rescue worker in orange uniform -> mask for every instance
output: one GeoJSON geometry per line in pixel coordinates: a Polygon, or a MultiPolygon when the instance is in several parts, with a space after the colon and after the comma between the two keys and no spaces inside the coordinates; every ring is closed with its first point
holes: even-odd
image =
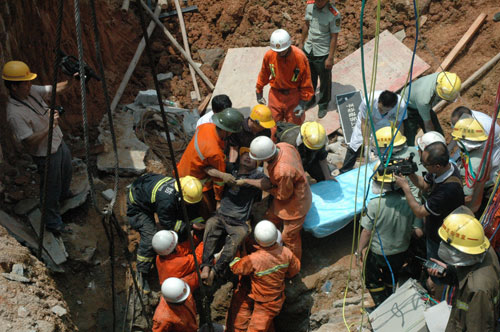
{"type": "MultiPolygon", "coordinates": [[[[252,141],[250,148],[250,155],[252,159],[268,162],[267,169],[272,187],[268,191],[273,197],[272,204],[266,214],[266,218],[272,221],[279,227],[283,224],[283,231],[282,236],[284,244],[300,259],[302,254],[301,237],[300,231],[305,220],[306,215],[310,208],[312,203],[312,194],[302,164],[301,158],[296,148],[289,144],[284,142],[276,144],[269,138],[264,136],[259,136],[252,141]]],[[[246,180],[242,180],[250,184],[253,184],[246,180]]]]}
{"type": "MultiPolygon", "coordinates": [[[[195,265],[194,258],[191,252],[189,241],[178,243],[178,237],[176,232],[168,230],[161,230],[155,234],[152,240],[152,246],[157,254],[156,263],[160,284],[162,284],[168,277],[176,277],[181,279],[189,285],[191,290],[195,291],[199,286],[199,281],[198,276],[195,270],[195,265]]],[[[196,248],[195,252],[198,263],[201,264],[201,262],[203,251],[203,241],[196,248]]]]}
{"type": "Polygon", "coordinates": [[[292,41],[288,32],[282,29],[278,29],[273,32],[270,39],[271,50],[267,51],[264,57],[256,86],[256,94],[257,102],[261,104],[267,104],[263,96],[263,89],[265,85],[270,84],[269,101],[268,105],[272,112],[275,121],[285,121],[301,125],[305,119],[305,114],[306,104],[314,95],[309,64],[306,55],[298,48],[292,45],[292,41]]]}
{"type": "Polygon", "coordinates": [[[161,287],[162,297],[153,317],[153,325],[152,332],[196,332],[198,329],[196,317],[196,306],[188,284],[178,278],[168,278],[163,282],[161,287]]]}
{"type": "Polygon", "coordinates": [[[285,287],[284,278],[293,278],[300,270],[300,261],[289,249],[277,243],[278,232],[274,224],[267,220],[263,220],[256,225],[254,232],[255,239],[259,246],[259,249],[249,255],[242,258],[236,257],[230,265],[233,273],[240,275],[250,275],[251,283],[250,291],[240,305],[237,316],[234,323],[234,332],[244,331],[253,332],[267,332],[273,320],[279,313],[285,300],[285,295],[284,291],[285,287]]]}
{"type": "Polygon", "coordinates": [[[241,131],[241,124],[244,118],[242,114],[236,109],[228,108],[212,116],[213,123],[206,123],[199,126],[190,142],[185,150],[183,155],[177,166],[179,172],[179,176],[191,175],[199,179],[203,185],[203,194],[201,215],[207,220],[215,210],[216,204],[215,200],[219,201],[222,197],[224,183],[235,184],[235,178],[230,174],[225,172],[226,168],[224,151],[225,147],[225,141],[231,134],[241,131]]]}

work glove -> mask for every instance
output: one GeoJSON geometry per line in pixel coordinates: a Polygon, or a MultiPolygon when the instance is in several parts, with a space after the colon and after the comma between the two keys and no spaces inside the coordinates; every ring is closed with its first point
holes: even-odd
{"type": "Polygon", "coordinates": [[[260,93],[256,92],[256,98],[258,103],[264,105],[268,104],[267,103],[265,98],[263,97],[263,93],[260,93]]]}
{"type": "Polygon", "coordinates": [[[305,107],[306,101],[300,100],[298,105],[295,108],[293,112],[296,117],[300,117],[304,114],[305,110],[305,107]]]}
{"type": "Polygon", "coordinates": [[[223,182],[225,183],[232,184],[236,184],[236,180],[234,176],[232,174],[226,173],[222,173],[220,177],[223,182]]]}

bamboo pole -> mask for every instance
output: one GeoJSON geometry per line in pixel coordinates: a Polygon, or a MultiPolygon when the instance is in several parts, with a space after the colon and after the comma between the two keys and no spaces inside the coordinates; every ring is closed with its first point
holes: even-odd
{"type": "MultiPolygon", "coordinates": [[[[500,59],[500,53],[499,53],[491,59],[475,72],[463,83],[462,83],[460,91],[463,91],[467,89],[479,78],[487,71],[491,69],[500,59]]],[[[433,108],[436,113],[439,113],[444,107],[448,102],[448,101],[443,100],[440,102],[433,108]]]]}
{"type": "Polygon", "coordinates": [[[168,30],[157,17],[155,17],[153,13],[149,8],[144,2],[143,0],[139,0],[141,4],[147,13],[156,23],[162,29],[164,33],[170,41],[177,49],[188,62],[188,63],[192,65],[195,71],[210,89],[213,90],[215,88],[208,78],[194,62],[188,54],[184,50],[182,47],[176,40],[168,30]]]}
{"type": "MultiPolygon", "coordinates": [[[[183,15],[179,1],[180,0],[174,0],[175,5],[177,12],[182,34],[184,49],[187,54],[191,57],[191,55],[186,31],[185,24],[183,17],[183,15]]],[[[197,100],[201,102],[201,97],[198,85],[193,67],[190,63],[189,68],[194,87],[195,92],[197,100]]]]}
{"type": "MultiPolygon", "coordinates": [[[[110,108],[113,113],[118,103],[121,98],[128,83],[134,71],[145,48],[145,40],[143,37],[140,42],[125,74],[112,101],[110,108]]],[[[156,25],[154,21],[151,21],[147,29],[148,35],[150,37],[156,25]]],[[[155,9],[154,16],[159,17],[161,10],[161,8],[158,4],[155,9]]]]}

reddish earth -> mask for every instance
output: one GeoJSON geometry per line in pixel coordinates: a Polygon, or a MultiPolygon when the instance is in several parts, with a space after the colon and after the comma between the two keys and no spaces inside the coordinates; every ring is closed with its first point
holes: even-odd
{"type": "MultiPolygon", "coordinates": [[[[286,28],[296,41],[299,37],[305,6],[305,1],[279,0],[198,0],[189,1],[187,5],[197,5],[199,11],[184,14],[193,60],[201,62],[200,51],[205,49],[253,46],[265,46],[272,31],[277,28],[286,28]]],[[[497,0],[478,0],[473,2],[446,0],[436,2],[420,1],[421,15],[427,18],[420,30],[417,54],[431,65],[429,73],[437,70],[439,65],[480,13],[488,13],[487,19],[476,35],[460,54],[449,69],[459,74],[463,81],[497,53],[500,42],[500,23],[493,22],[492,17],[500,8],[497,0]]],[[[102,263],[92,267],[69,263],[67,275],[54,276],[57,284],[69,306],[73,321],[84,331],[96,330],[96,326],[109,328],[109,319],[102,318],[109,315],[109,262],[107,258],[107,243],[97,215],[88,207],[75,210],[64,219],[68,222],[76,222],[86,240],[96,243],[98,249],[95,258],[102,263]],[[91,281],[95,281],[98,291],[88,287],[91,281]],[[89,300],[81,301],[82,296],[89,300]]],[[[21,2],[11,0],[0,3],[0,63],[16,58],[27,62],[39,76],[38,83],[49,84],[52,76],[54,39],[56,26],[57,0],[36,0],[29,6],[23,6],[21,2]]],[[[98,17],[106,76],[111,96],[113,96],[142,36],[138,19],[133,8],[125,15],[119,10],[121,0],[97,1],[98,17]]],[[[0,88],[0,137],[6,160],[0,171],[0,179],[8,185],[7,192],[11,197],[37,197],[37,176],[25,171],[30,159],[17,153],[5,122],[6,91],[2,84],[0,88]]],[[[158,29],[151,38],[157,72],[173,71],[174,79],[162,82],[162,92],[166,98],[176,101],[184,108],[194,108],[199,103],[191,101],[190,92],[193,88],[187,65],[158,29]]],[[[314,277],[323,267],[338,265],[345,268],[350,250],[349,228],[340,235],[317,241],[308,241],[311,245],[305,255],[303,274],[317,279],[317,289],[323,285],[322,276],[314,277]]],[[[446,108],[439,116],[446,132],[450,111],[456,106],[463,105],[492,114],[500,72],[499,63],[473,86],[462,94],[458,102],[446,108]]],[[[393,33],[405,28],[406,38],[403,43],[412,49],[415,38],[414,15],[410,0],[391,0],[382,5],[381,30],[387,29],[393,33]]],[[[336,6],[343,16],[336,61],[341,60],[360,46],[359,31],[360,2],[338,1],[336,6]]],[[[74,84],[70,91],[58,99],[67,111],[63,128],[67,134],[82,137],[79,84],[74,84]]],[[[144,53],[120,103],[130,103],[138,91],[153,87],[148,61],[144,53]]],[[[90,81],[88,99],[89,120],[92,129],[98,124],[105,110],[103,93],[97,81],[90,81]]],[[[69,54],[77,55],[72,3],[65,2],[62,48],[69,54]]],[[[88,1],[83,1],[82,8],[85,60],[96,69],[95,53],[88,1]]],[[[327,308],[342,295],[346,274],[340,273],[330,296],[320,295],[312,309],[316,311],[327,308]]],[[[365,42],[372,39],[375,33],[375,2],[368,2],[365,10],[364,31],[365,42]]],[[[164,19],[165,24],[178,41],[182,41],[177,16],[164,19]]],[[[220,60],[214,67],[204,64],[201,68],[214,84],[222,64],[220,60]]],[[[123,257],[119,255],[118,272],[123,283],[123,257]]],[[[198,78],[202,96],[206,96],[209,91],[203,82],[198,78]]],[[[14,204],[1,201],[3,210],[11,211],[14,204]]],[[[78,241],[69,240],[69,248],[77,247],[78,241]]],[[[122,179],[122,188],[133,179],[122,179]]],[[[81,143],[75,139],[73,148],[79,147],[81,143]]],[[[111,178],[103,177],[109,188],[111,178]]],[[[96,130],[91,129],[93,141],[96,130]]],[[[120,296],[125,296],[121,285],[120,296]]],[[[69,321],[66,328],[73,329],[69,321]]]]}

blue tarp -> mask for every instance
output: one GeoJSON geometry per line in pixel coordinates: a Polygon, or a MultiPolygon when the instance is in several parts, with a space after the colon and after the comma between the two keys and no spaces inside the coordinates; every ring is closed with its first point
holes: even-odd
{"type": "MultiPolygon", "coordinates": [[[[322,181],[311,186],[312,196],[312,205],[306,217],[303,228],[315,236],[319,238],[325,237],[341,229],[354,219],[355,212],[356,182],[358,175],[359,169],[354,169],[335,177],[339,182],[331,181],[322,181]]],[[[365,181],[365,175],[366,165],[362,165],[360,171],[356,207],[356,213],[360,213],[363,206],[364,195],[366,194],[365,181]]],[[[368,178],[372,175],[375,163],[370,163],[366,173],[368,178]]],[[[367,198],[370,200],[377,196],[371,192],[371,187],[367,198]]],[[[368,185],[368,179],[366,185],[368,185]]]]}

